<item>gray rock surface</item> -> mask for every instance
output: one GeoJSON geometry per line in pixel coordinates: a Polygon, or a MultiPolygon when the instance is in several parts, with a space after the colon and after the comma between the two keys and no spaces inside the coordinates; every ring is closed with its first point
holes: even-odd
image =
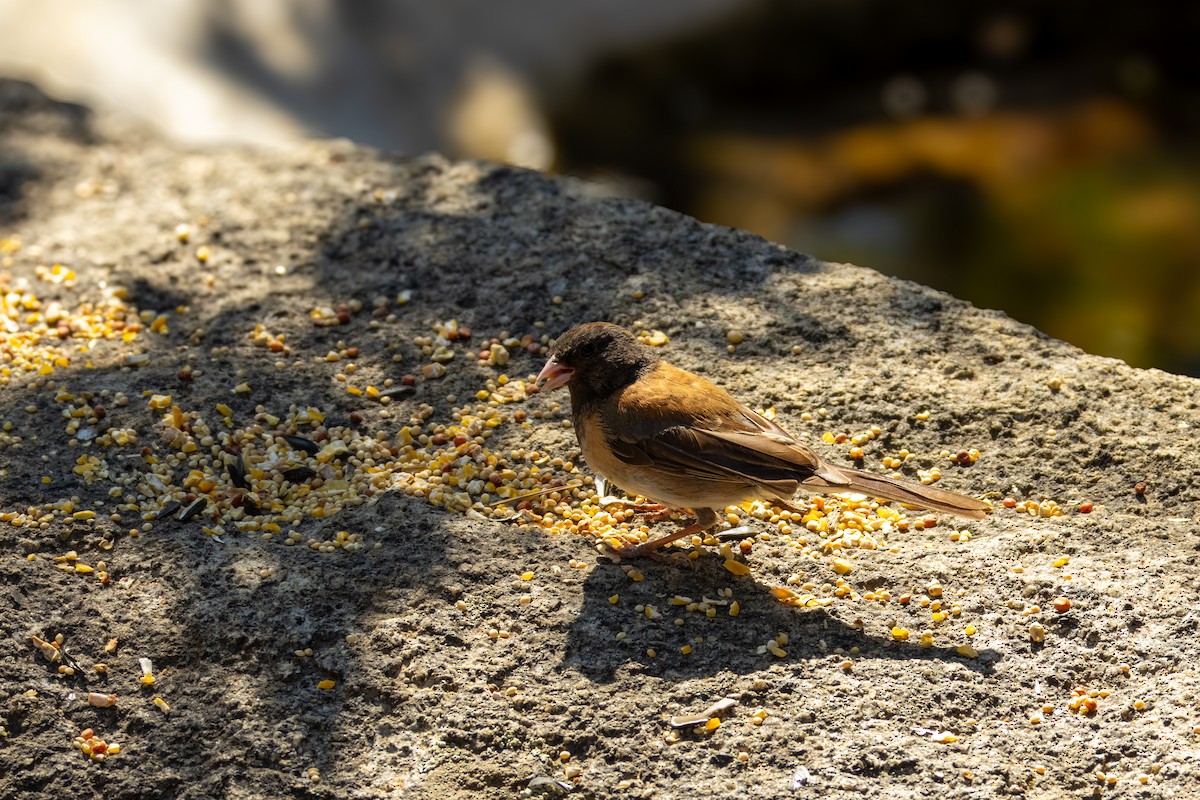
{"type": "MultiPolygon", "coordinates": [[[[7,84],[0,92],[0,226],[6,282],[71,307],[121,285],[130,304],[168,316],[170,332],[104,341],[47,377],[18,372],[0,392],[0,509],[1,513],[0,797],[507,797],[564,791],[582,797],[1066,797],[1184,797],[1200,795],[1200,686],[1198,381],[1091,356],[1007,318],[911,283],[796,254],[740,231],[717,228],[644,203],[593,198],[583,184],[486,164],[398,158],[335,141],[288,151],[182,151],[7,84]],[[204,536],[205,520],[156,522],[134,539],[126,532],[142,523],[108,496],[119,474],[152,456],[169,458],[161,417],[142,394],[168,394],[185,410],[228,404],[237,423],[312,405],[343,426],[392,439],[423,402],[441,423],[503,370],[478,363],[471,353],[491,336],[553,335],[573,322],[595,319],[668,334],[663,356],[714,380],[843,464],[851,443],[823,443],[824,433],[881,432],[862,446],[867,469],[907,448],[903,473],[940,468],[940,486],[994,499],[998,511],[984,522],[887,532],[876,549],[822,551],[819,538],[753,518],[747,576],[730,575],[713,545],[690,561],[636,564],[640,581],[596,552],[593,539],[452,512],[397,490],[328,517],[298,522],[299,546],[249,533],[204,536]],[[105,418],[139,434],[110,478],[87,485],[72,467],[99,448],[65,434],[59,390],[130,399],[105,418]],[[473,330],[440,380],[422,380],[388,407],[346,392],[347,383],[382,384],[430,363],[414,341],[451,317],[473,330]],[[698,711],[725,695],[741,700],[716,730],[671,732],[669,717],[698,711]],[[60,634],[81,671],[64,677],[29,642],[60,634]],[[98,515],[90,522],[60,514],[32,528],[20,521],[71,495],[98,515]],[[672,604],[673,597],[737,599],[741,614],[709,617],[672,604]],[[123,748],[100,764],[70,746],[85,727],[123,748]],[[310,311],[359,300],[367,307],[339,327],[314,326],[310,311]],[[340,530],[365,536],[361,553],[305,547],[340,530]],[[104,560],[112,582],[60,569],[68,549],[89,565],[104,560]],[[287,338],[285,361],[248,338],[257,323],[287,338]],[[785,587],[829,603],[807,608],[778,602],[770,590],[785,587]],[[57,263],[75,271],[75,286],[36,277],[57,263]],[[1092,715],[1069,710],[1078,689],[1097,692],[1092,715]],[[139,686],[138,658],[154,660],[155,686],[139,686]],[[89,707],[87,691],[118,694],[113,708],[89,707]],[[373,318],[374,297],[412,297],[373,318]],[[979,460],[962,466],[939,454],[975,448],[979,460]],[[355,372],[325,356],[355,346],[355,372]],[[784,633],[783,657],[759,651],[784,633]],[[838,594],[835,558],[851,567],[838,594]],[[725,334],[735,328],[746,340],[731,350],[725,334]],[[1036,511],[1002,507],[1006,495],[1036,511]]],[[[530,425],[501,424],[486,446],[542,464],[579,458],[561,395],[535,395],[520,402],[530,425]]],[[[543,357],[514,347],[506,374],[529,379],[543,357]]],[[[0,342],[0,367],[19,349],[11,330],[0,342]]]]}

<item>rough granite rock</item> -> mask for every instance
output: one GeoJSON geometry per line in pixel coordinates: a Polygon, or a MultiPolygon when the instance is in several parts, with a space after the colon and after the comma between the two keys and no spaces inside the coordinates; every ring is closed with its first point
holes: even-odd
{"type": "MultiPolygon", "coordinates": [[[[1008,318],[912,283],[794,253],[744,232],[711,226],[640,202],[592,197],[586,184],[487,164],[391,156],[342,142],[313,143],[295,151],[179,151],[142,133],[45,100],[26,86],[0,86],[0,239],[21,240],[1,269],[47,298],[69,301],[120,285],[139,308],[172,311],[169,334],[138,339],[147,366],[122,366],[130,348],[107,342],[38,385],[23,377],[0,389],[0,421],[14,425],[0,451],[0,511],[12,514],[72,494],[99,513],[93,523],[54,520],[42,529],[0,525],[0,798],[496,798],[532,795],[677,798],[1172,797],[1200,797],[1200,484],[1198,381],[1089,355],[1008,318]],[[307,404],[391,437],[417,403],[429,403],[435,422],[501,370],[476,364],[463,347],[442,380],[422,381],[389,409],[348,394],[325,355],[341,341],[359,348],[356,373],[377,384],[424,364],[412,341],[451,317],[472,328],[476,343],[503,332],[553,335],[575,321],[602,319],[668,334],[664,356],[721,384],[843,464],[849,444],[823,443],[822,434],[882,429],[864,448],[867,469],[906,447],[920,469],[941,468],[941,486],[996,500],[991,519],[888,534],[885,547],[848,553],[850,597],[821,590],[837,579],[829,558],[804,555],[768,522],[756,520],[749,576],[732,576],[712,548],[681,564],[638,563],[645,579],[635,582],[584,538],[454,514],[400,492],[298,527],[305,538],[358,530],[379,547],[330,554],[235,533],[217,541],[194,524],[162,523],[135,539],[125,533],[140,520],[110,521],[106,484],[78,481],[71,467],[86,448],[70,445],[54,390],[125,392],[130,406],[111,411],[152,444],[158,412],[146,408],[142,392],[166,393],[196,409],[227,402],[241,418],[307,404]],[[411,290],[412,300],[372,326],[366,312],[337,327],[314,327],[309,311],[411,290]],[[109,676],[61,676],[28,641],[58,633],[81,665],[107,660],[109,676]],[[718,729],[668,739],[670,716],[698,711],[725,695],[741,700],[718,729]],[[740,603],[740,616],[689,614],[670,604],[674,595],[715,598],[726,587],[740,603]],[[68,550],[108,564],[113,584],[57,569],[53,559],[68,550]],[[285,336],[294,353],[283,368],[247,338],[257,322],[285,336]],[[780,604],[769,592],[792,579],[833,603],[813,609],[780,604]],[[70,744],[89,726],[123,749],[95,764],[70,744]],[[1043,517],[1001,506],[1000,498],[1058,502],[1062,516],[1043,517]],[[35,270],[58,262],[77,272],[76,288],[37,280],[35,270]],[[1068,710],[1075,688],[1099,691],[1093,715],[1068,710]],[[927,584],[961,612],[934,624],[927,584]],[[89,690],[118,694],[113,708],[93,708],[81,699],[89,690]],[[138,657],[153,659],[157,683],[141,689],[138,657]],[[974,447],[982,456],[969,466],[938,456],[974,447]],[[758,650],[783,632],[785,657],[758,650]],[[204,373],[187,382],[177,374],[188,363],[204,373]],[[1045,643],[1031,642],[1032,623],[1045,626],[1045,643]],[[186,245],[174,233],[181,222],[194,229],[186,245]],[[924,628],[934,630],[933,648],[916,643],[924,628]],[[168,716],[149,702],[157,694],[172,706],[168,716]],[[730,350],[727,330],[746,338],[730,350]]],[[[498,446],[578,459],[560,395],[527,399],[532,426],[498,433],[498,446]]],[[[516,378],[537,373],[542,357],[517,350],[505,371],[516,378]]]]}

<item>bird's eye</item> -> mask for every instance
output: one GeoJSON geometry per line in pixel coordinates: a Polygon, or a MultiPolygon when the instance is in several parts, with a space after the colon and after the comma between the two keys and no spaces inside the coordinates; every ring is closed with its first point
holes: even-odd
{"type": "Polygon", "coordinates": [[[582,344],[578,349],[579,356],[590,357],[595,355],[598,350],[598,345],[595,341],[582,344]]]}

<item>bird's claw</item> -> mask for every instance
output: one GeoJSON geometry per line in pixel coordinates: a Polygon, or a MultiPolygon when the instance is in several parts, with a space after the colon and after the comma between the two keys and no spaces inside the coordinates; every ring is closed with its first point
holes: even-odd
{"type": "Polygon", "coordinates": [[[669,515],[670,509],[661,504],[653,502],[637,503],[625,498],[608,495],[598,499],[599,506],[620,505],[626,511],[639,515],[645,514],[663,516],[669,515]]]}
{"type": "Polygon", "coordinates": [[[648,557],[660,563],[671,563],[687,556],[682,553],[665,554],[658,547],[648,547],[649,543],[633,545],[616,546],[605,540],[600,543],[601,549],[607,554],[621,559],[641,557],[648,557]]]}

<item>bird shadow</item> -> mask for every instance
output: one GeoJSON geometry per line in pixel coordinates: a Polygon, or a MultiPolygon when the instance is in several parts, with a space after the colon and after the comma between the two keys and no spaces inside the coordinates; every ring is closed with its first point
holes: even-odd
{"type": "Polygon", "coordinates": [[[990,674],[1002,656],[994,650],[982,650],[977,658],[965,658],[952,647],[922,647],[915,641],[897,641],[890,632],[870,633],[860,618],[879,616],[846,600],[824,607],[804,607],[782,604],[772,593],[770,584],[784,585],[783,577],[773,582],[767,575],[732,576],[715,553],[702,552],[698,558],[663,564],[638,563],[628,575],[624,565],[602,562],[593,569],[584,583],[581,608],[569,630],[562,664],[599,683],[611,682],[628,672],[676,680],[731,672],[744,674],[765,670],[785,657],[788,661],[853,655],[858,660],[884,659],[901,661],[954,662],[976,673],[990,674]],[[721,602],[713,617],[702,611],[687,611],[686,599],[698,602],[705,598],[721,602]],[[780,634],[787,636],[779,654],[759,647],[775,645],[780,634]],[[730,612],[734,600],[739,604],[736,617],[730,612]]]}

